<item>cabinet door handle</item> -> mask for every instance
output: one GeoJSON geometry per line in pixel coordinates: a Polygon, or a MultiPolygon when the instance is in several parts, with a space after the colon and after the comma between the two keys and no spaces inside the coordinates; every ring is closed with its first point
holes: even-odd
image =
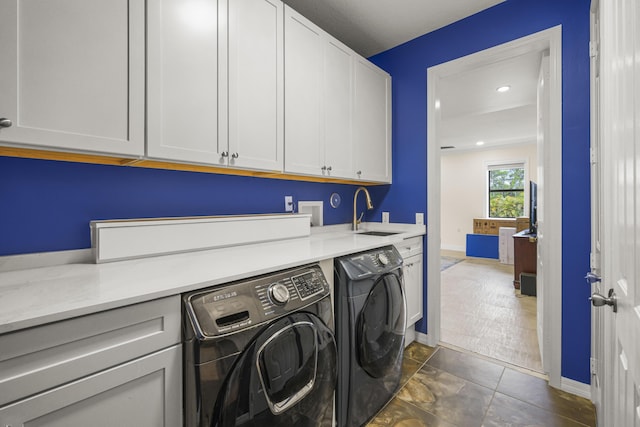
{"type": "Polygon", "coordinates": [[[326,166],[322,166],[321,169],[322,171],[326,171],[327,169],[327,167],[326,166]]]}
{"type": "Polygon", "coordinates": [[[228,151],[224,151],[221,153],[221,157],[228,157],[229,155],[228,151]]]}
{"type": "Polygon", "coordinates": [[[237,159],[239,156],[240,155],[236,152],[231,155],[231,156],[233,159],[237,159]]]}
{"type": "Polygon", "coordinates": [[[0,127],[7,128],[12,126],[12,122],[10,119],[6,118],[0,118],[0,127]]]}
{"type": "Polygon", "coordinates": [[[362,171],[358,171],[356,172],[359,177],[362,173],[362,171]]]}
{"type": "Polygon", "coordinates": [[[330,166],[326,168],[328,170],[326,171],[331,171],[332,169],[332,167],[330,166]]]}

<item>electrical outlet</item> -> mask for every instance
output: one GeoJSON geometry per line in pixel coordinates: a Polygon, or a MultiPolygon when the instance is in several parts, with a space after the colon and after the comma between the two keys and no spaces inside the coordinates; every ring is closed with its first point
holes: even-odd
{"type": "Polygon", "coordinates": [[[285,196],[285,212],[293,212],[293,197],[291,196],[285,196]]]}
{"type": "Polygon", "coordinates": [[[424,213],[416,213],[416,224],[419,225],[423,225],[424,223],[424,213]]]}
{"type": "Polygon", "coordinates": [[[389,212],[382,212],[382,223],[389,223],[389,212]]]}

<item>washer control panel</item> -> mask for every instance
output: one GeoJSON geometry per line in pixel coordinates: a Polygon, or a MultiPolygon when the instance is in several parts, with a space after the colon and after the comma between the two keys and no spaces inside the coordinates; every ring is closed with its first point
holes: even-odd
{"type": "Polygon", "coordinates": [[[183,296],[186,310],[198,335],[205,338],[238,331],[289,313],[316,302],[330,295],[329,285],[318,264],[314,264],[262,276],[187,294],[183,296]]]}
{"type": "Polygon", "coordinates": [[[324,276],[320,271],[320,275],[316,270],[311,270],[302,274],[292,277],[292,281],[300,297],[303,301],[308,299],[317,294],[324,292],[328,287],[324,276]]]}

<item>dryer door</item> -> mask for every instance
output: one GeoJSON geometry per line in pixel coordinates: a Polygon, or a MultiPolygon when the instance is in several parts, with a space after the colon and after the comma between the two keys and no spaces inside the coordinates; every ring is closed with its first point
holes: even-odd
{"type": "Polygon", "coordinates": [[[401,286],[400,277],[392,273],[387,273],[377,280],[371,290],[358,317],[357,326],[357,349],[359,365],[371,376],[375,378],[380,378],[397,368],[401,360],[404,344],[404,336],[406,325],[406,306],[401,286]]]}
{"type": "Polygon", "coordinates": [[[316,315],[301,312],[289,315],[274,322],[257,335],[238,358],[230,371],[219,395],[214,414],[212,426],[228,427],[237,426],[331,426],[332,419],[333,397],[336,379],[336,347],[332,331],[316,315]]]}

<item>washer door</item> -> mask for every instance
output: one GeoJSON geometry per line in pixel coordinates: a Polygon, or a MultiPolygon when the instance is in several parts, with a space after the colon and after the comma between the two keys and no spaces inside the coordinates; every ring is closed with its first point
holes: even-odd
{"type": "Polygon", "coordinates": [[[218,397],[213,419],[212,426],[228,427],[239,426],[331,426],[334,392],[336,380],[336,346],[332,331],[315,315],[301,312],[289,315],[274,322],[255,337],[238,358],[230,371],[218,397]]]}
{"type": "Polygon", "coordinates": [[[375,378],[383,377],[396,368],[401,359],[404,346],[404,336],[406,325],[406,309],[400,279],[396,274],[388,273],[378,279],[370,292],[358,317],[357,326],[357,349],[359,365],[370,375],[375,378]]]}

